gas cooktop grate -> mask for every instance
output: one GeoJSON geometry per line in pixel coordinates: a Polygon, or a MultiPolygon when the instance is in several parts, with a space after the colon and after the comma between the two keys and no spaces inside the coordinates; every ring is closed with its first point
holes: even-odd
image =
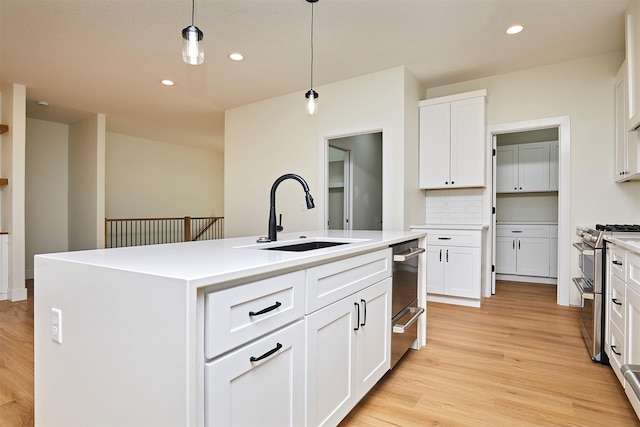
{"type": "Polygon", "coordinates": [[[605,225],[599,224],[596,225],[596,230],[600,231],[623,232],[640,232],[640,225],[636,224],[607,224],[605,225]]]}

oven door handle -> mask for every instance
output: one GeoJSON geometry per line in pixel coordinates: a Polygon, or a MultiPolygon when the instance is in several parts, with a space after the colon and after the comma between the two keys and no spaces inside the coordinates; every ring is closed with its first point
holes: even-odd
{"type": "Polygon", "coordinates": [[[400,325],[401,324],[393,324],[393,333],[404,333],[406,329],[407,329],[417,320],[419,316],[425,312],[425,309],[421,307],[409,307],[407,310],[413,313],[412,317],[404,324],[400,325]]]}
{"type": "Polygon", "coordinates": [[[583,243],[574,243],[573,246],[574,247],[580,251],[582,255],[593,256],[595,255],[595,250],[593,249],[586,249],[589,247],[583,243]]]}
{"type": "Polygon", "coordinates": [[[394,262],[404,262],[411,259],[416,257],[420,254],[426,251],[425,250],[424,248],[414,248],[414,250],[409,250],[408,252],[399,254],[394,254],[393,259],[394,262]]]}
{"type": "Polygon", "coordinates": [[[592,292],[585,292],[582,283],[583,279],[581,278],[574,278],[572,279],[577,288],[580,293],[581,297],[586,300],[594,300],[595,296],[596,295],[592,292]]]}

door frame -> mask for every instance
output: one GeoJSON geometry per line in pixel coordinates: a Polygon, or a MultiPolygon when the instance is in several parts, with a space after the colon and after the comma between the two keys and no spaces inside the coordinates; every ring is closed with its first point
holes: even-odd
{"type": "MultiPolygon", "coordinates": [[[[327,146],[343,152],[343,215],[342,230],[352,230],[352,223],[351,219],[353,211],[353,179],[353,151],[330,145],[330,140],[327,140],[327,146]]],[[[328,189],[329,175],[327,175],[327,201],[326,205],[327,219],[327,229],[329,226],[329,196],[328,198],[329,191],[328,189]]],[[[327,166],[328,168],[329,159],[327,159],[327,166]]]]}
{"type": "Polygon", "coordinates": [[[485,297],[490,297],[492,289],[495,289],[495,272],[492,268],[495,264],[495,220],[496,216],[492,211],[496,200],[494,180],[495,156],[493,156],[494,136],[501,134],[551,128],[558,128],[559,152],[559,166],[558,177],[559,181],[558,200],[558,255],[557,304],[567,306],[577,304],[575,296],[571,294],[571,235],[571,165],[570,150],[571,146],[570,125],[570,116],[559,116],[547,118],[500,124],[487,126],[487,144],[489,148],[489,166],[487,170],[487,180],[491,197],[486,197],[484,211],[491,215],[489,222],[491,230],[488,235],[492,237],[485,247],[490,250],[487,265],[490,276],[491,286],[485,286],[485,297]]]}

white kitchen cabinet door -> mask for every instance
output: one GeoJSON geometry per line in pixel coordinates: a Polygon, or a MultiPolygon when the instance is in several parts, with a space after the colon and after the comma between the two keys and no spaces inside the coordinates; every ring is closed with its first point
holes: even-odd
{"type": "Polygon", "coordinates": [[[306,320],[307,348],[307,388],[306,403],[307,417],[306,422],[300,425],[312,426],[337,425],[358,401],[357,388],[357,369],[355,365],[357,346],[357,337],[355,329],[358,325],[357,320],[357,303],[353,295],[325,307],[309,315],[306,320]]]}
{"type": "Polygon", "coordinates": [[[549,238],[519,238],[517,242],[517,268],[518,274],[524,275],[548,277],[549,272],[549,238]]]}
{"type": "Polygon", "coordinates": [[[390,368],[391,344],[391,304],[392,280],[390,278],[362,290],[357,296],[360,303],[360,328],[356,331],[358,346],[357,351],[358,391],[358,399],[365,395],[390,368]]]}
{"type": "Polygon", "coordinates": [[[553,278],[557,278],[558,264],[558,238],[549,238],[549,277],[553,278]]]}
{"type": "Polygon", "coordinates": [[[444,282],[445,278],[444,273],[444,257],[445,247],[439,246],[428,245],[427,250],[427,293],[436,294],[444,294],[444,282]]]}
{"type": "Polygon", "coordinates": [[[640,295],[627,285],[626,292],[626,354],[625,363],[630,364],[640,364],[640,295]]]}
{"type": "Polygon", "coordinates": [[[532,143],[519,145],[518,160],[518,191],[525,191],[529,192],[540,191],[549,191],[550,187],[550,150],[549,143],[544,142],[542,143],[532,143]]]}
{"type": "Polygon", "coordinates": [[[513,145],[507,146],[498,146],[496,152],[496,192],[501,193],[518,191],[518,151],[517,146],[513,145]]]}
{"type": "Polygon", "coordinates": [[[485,97],[476,97],[457,101],[451,102],[451,136],[450,159],[450,187],[459,188],[485,186],[485,157],[486,153],[485,146],[485,97]]]}
{"type": "Polygon", "coordinates": [[[501,274],[517,274],[517,252],[516,247],[517,239],[514,237],[496,236],[496,273],[501,274]]]}
{"type": "Polygon", "coordinates": [[[419,186],[424,189],[480,187],[485,187],[485,96],[475,93],[467,99],[461,96],[448,97],[444,100],[438,99],[423,101],[420,107],[420,171],[419,186]]]}
{"type": "Polygon", "coordinates": [[[205,365],[205,424],[209,426],[297,426],[304,425],[304,405],[305,333],[304,322],[301,320],[287,327],[238,349],[205,365]]]}
{"type": "Polygon", "coordinates": [[[450,179],[449,177],[450,165],[450,140],[451,136],[450,119],[450,107],[449,103],[442,103],[420,107],[420,188],[448,188],[450,179]]]}
{"type": "Polygon", "coordinates": [[[479,273],[481,270],[481,265],[480,248],[464,247],[453,247],[446,247],[444,255],[445,268],[444,293],[450,296],[473,298],[479,298],[481,278],[479,273]]]}

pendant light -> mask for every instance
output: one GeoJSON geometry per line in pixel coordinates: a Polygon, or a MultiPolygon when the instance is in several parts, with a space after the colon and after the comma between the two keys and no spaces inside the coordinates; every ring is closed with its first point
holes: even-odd
{"type": "Polygon", "coordinates": [[[311,49],[311,55],[310,78],[310,90],[306,92],[305,97],[305,109],[307,114],[313,115],[318,112],[318,94],[313,88],[313,63],[314,53],[313,30],[313,25],[314,21],[313,12],[313,4],[319,0],[305,0],[311,4],[311,35],[310,39],[311,49]]]}
{"type": "Polygon", "coordinates": [[[182,30],[183,45],[182,54],[184,62],[191,65],[198,65],[204,63],[204,55],[203,48],[201,44],[203,37],[203,32],[197,27],[194,24],[195,0],[192,0],[192,24],[182,30]]]}

